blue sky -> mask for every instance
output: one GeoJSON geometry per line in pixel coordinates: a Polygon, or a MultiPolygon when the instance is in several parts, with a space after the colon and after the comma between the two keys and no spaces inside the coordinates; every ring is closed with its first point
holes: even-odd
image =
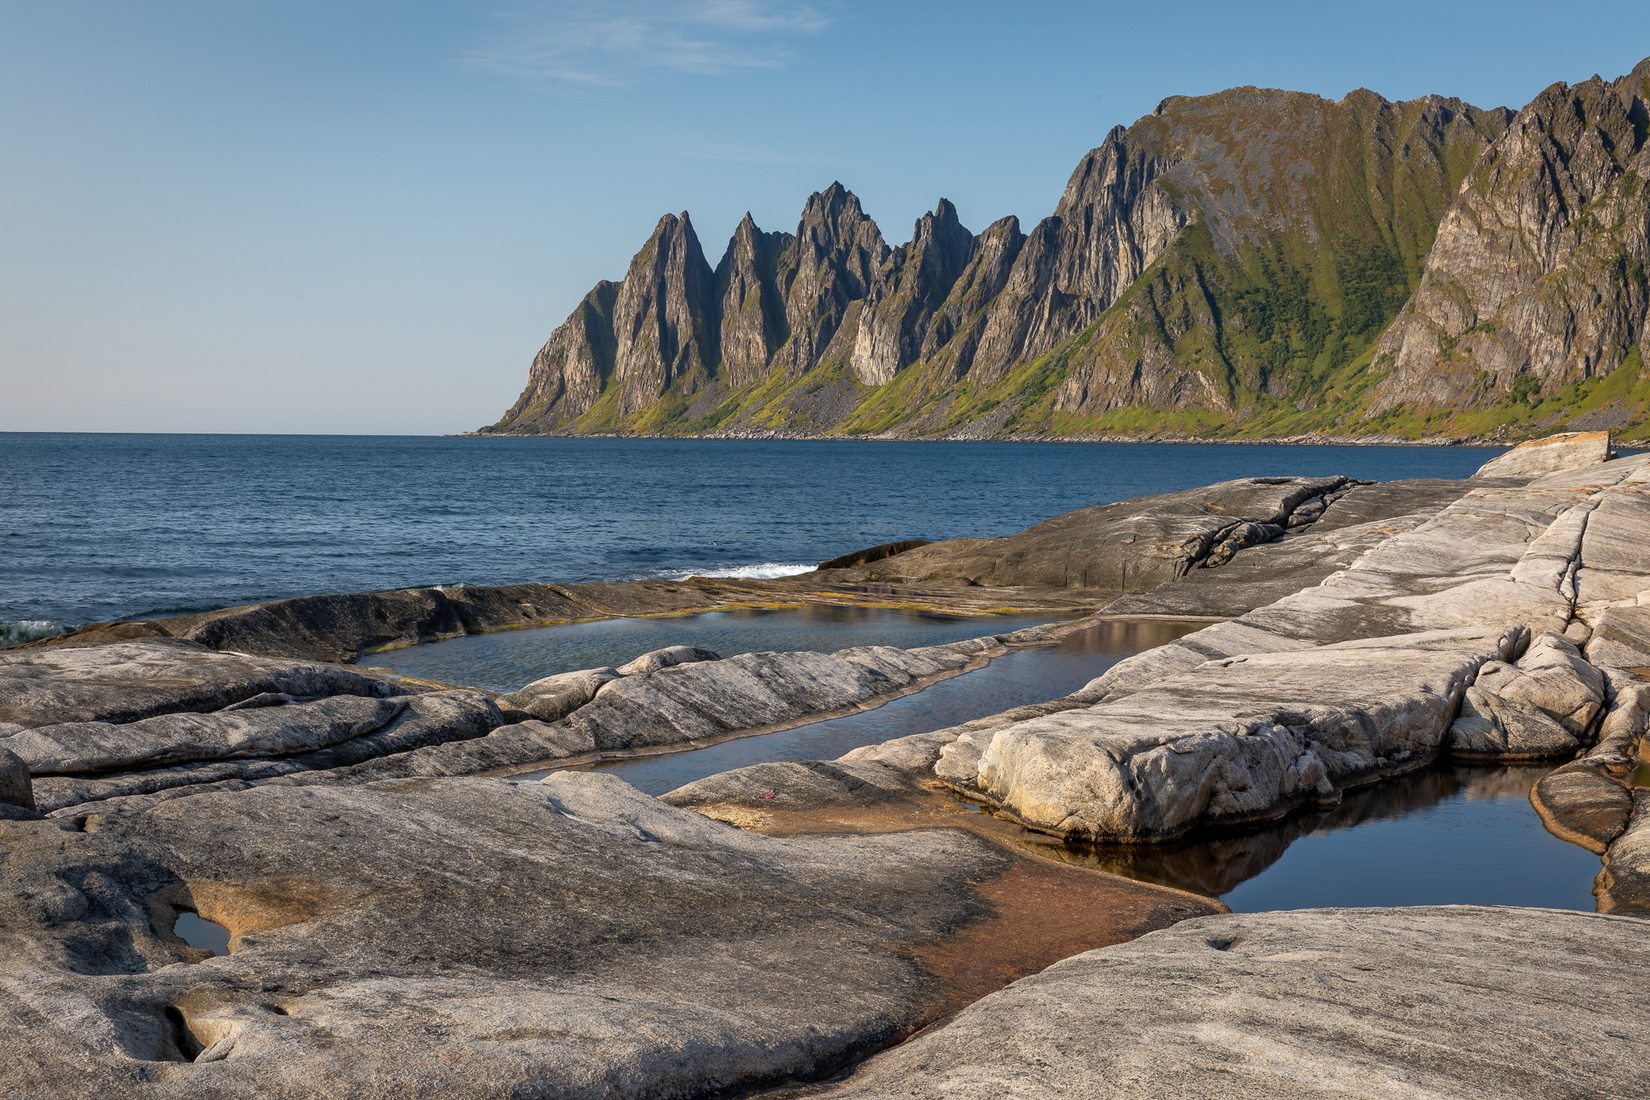
{"type": "Polygon", "coordinates": [[[746,208],[764,228],[792,229],[807,194],[841,178],[896,244],[943,194],[974,230],[1009,212],[1028,224],[1048,213],[1081,153],[1170,94],[1198,94],[1245,82],[1339,95],[1363,85],[1396,99],[1437,91],[1484,105],[1521,105],[1548,83],[1622,74],[1650,50],[1641,3],[1150,3],[861,3],[783,0],[367,3],[14,0],[0,4],[0,249],[0,429],[430,433],[466,430],[492,420],[516,398],[534,350],[597,278],[617,278],[662,212],[689,209],[713,263],[746,208]]]}

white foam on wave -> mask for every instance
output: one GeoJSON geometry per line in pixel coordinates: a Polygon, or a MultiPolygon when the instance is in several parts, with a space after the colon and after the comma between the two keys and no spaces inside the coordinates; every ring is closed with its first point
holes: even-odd
{"type": "Polygon", "coordinates": [[[767,562],[734,566],[687,570],[667,571],[661,575],[669,579],[683,580],[693,577],[729,579],[771,579],[792,576],[814,571],[818,565],[811,563],[782,563],[767,562]]]}
{"type": "Polygon", "coordinates": [[[18,645],[34,640],[68,633],[68,627],[50,620],[28,619],[29,620],[0,621],[0,648],[18,645]]]}

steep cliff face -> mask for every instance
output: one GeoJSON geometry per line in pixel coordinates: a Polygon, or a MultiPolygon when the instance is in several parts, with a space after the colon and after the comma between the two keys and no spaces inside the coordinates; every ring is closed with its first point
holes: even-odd
{"type": "Polygon", "coordinates": [[[785,293],[785,313],[790,335],[778,354],[782,368],[792,377],[800,376],[818,365],[852,306],[883,290],[893,275],[893,258],[875,222],[865,215],[857,197],[836,182],[828,188],[811,196],[803,212],[793,247],[780,258],[778,278],[785,293]]]}
{"type": "Polygon", "coordinates": [[[795,233],[764,233],[747,214],[712,273],[685,215],[665,217],[620,284],[600,284],[539,352],[520,400],[491,431],[960,436],[1226,435],[1543,433],[1609,404],[1617,421],[1637,415],[1637,346],[1646,324],[1650,229],[1646,140],[1648,61],[1623,80],[1551,88],[1517,115],[1435,96],[1395,104],[1362,89],[1340,100],[1254,87],[1166,100],[1152,115],[1112,132],[1076,166],[1053,213],[1026,232],[1009,216],[972,235],[945,199],[916,222],[909,244],[891,248],[852,192],[835,183],[808,198],[795,233]],[[1601,391],[1578,398],[1572,390],[1609,373],[1601,391]]]}
{"type": "Polygon", "coordinates": [[[1609,373],[1621,365],[1644,334],[1650,297],[1645,275],[1650,259],[1650,150],[1646,141],[1650,76],[1649,60],[1613,84],[1596,78],[1575,86],[1553,85],[1523,109],[1484,156],[1446,214],[1417,291],[1382,338],[1376,357],[1390,372],[1378,391],[1377,412],[1405,404],[1427,406],[1486,405],[1518,395],[1520,399],[1609,373]]]}
{"type": "Polygon", "coordinates": [[[662,217],[646,246],[635,256],[617,294],[613,309],[614,355],[613,382],[618,386],[620,414],[627,415],[646,409],[673,387],[688,393],[705,383],[718,358],[714,279],[686,212],[662,217]]]}
{"type": "Polygon", "coordinates": [[[887,281],[873,285],[861,309],[851,361],[853,375],[864,384],[874,386],[890,382],[896,373],[921,357],[932,322],[973,253],[976,241],[960,223],[954,206],[943,198],[934,211],[917,221],[910,245],[896,254],[895,267],[887,281]]]}
{"type": "MultiPolygon", "coordinates": [[[[1156,188],[1183,224],[1157,253],[1153,264],[1094,329],[1069,349],[1069,366],[1048,407],[1051,420],[1072,426],[1121,408],[1193,409],[1218,418],[1314,407],[1330,394],[1332,372],[1357,362],[1416,285],[1439,218],[1469,169],[1506,123],[1506,115],[1435,97],[1395,104],[1362,89],[1336,103],[1304,94],[1238,89],[1210,97],[1171,100],[1136,127],[1140,139],[1176,153],[1156,188]]],[[[1166,213],[1156,221],[1165,236],[1174,223],[1166,213]]]]}
{"type": "Polygon", "coordinates": [[[716,273],[716,297],[719,310],[721,363],[729,384],[737,388],[759,382],[788,333],[784,300],[776,282],[777,259],[793,246],[795,240],[790,234],[761,232],[748,212],[739,224],[716,273]]]}

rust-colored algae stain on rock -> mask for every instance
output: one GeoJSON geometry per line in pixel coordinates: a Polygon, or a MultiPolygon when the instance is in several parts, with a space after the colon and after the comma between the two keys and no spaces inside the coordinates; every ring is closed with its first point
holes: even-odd
{"type": "Polygon", "coordinates": [[[944,792],[925,790],[887,803],[802,810],[757,808],[731,803],[696,806],[698,813],[766,835],[870,834],[939,828],[960,828],[996,844],[1013,858],[1004,872],[982,883],[977,890],[990,907],[989,914],[912,953],[938,980],[937,994],[922,1014],[929,1027],[976,1000],[1067,957],[1096,948],[1122,943],[1189,918],[1227,912],[1218,900],[1050,858],[1026,842],[1026,831],[944,792]]]}
{"type": "Polygon", "coordinates": [[[348,907],[358,899],[323,884],[285,878],[255,883],[201,881],[177,884],[150,897],[149,904],[154,926],[170,928],[178,912],[191,912],[228,930],[230,954],[238,949],[242,936],[308,921],[328,910],[348,907]]]}
{"type": "Polygon", "coordinates": [[[1192,917],[1222,911],[1219,903],[1205,903],[1191,895],[1162,890],[1105,873],[1067,869],[1027,857],[1012,864],[1006,872],[982,886],[980,892],[994,907],[991,914],[915,955],[941,981],[940,995],[930,1014],[937,1022],[986,995],[1071,956],[1097,948],[1115,945],[1192,917]]]}

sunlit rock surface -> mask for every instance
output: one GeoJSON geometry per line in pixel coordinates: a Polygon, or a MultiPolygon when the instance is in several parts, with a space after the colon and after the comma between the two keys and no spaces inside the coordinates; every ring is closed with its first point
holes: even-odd
{"type": "Polygon", "coordinates": [[[1278,1097],[1512,1097],[1641,1096],[1650,1090],[1650,1066],[1640,1054],[1641,1025],[1650,1015],[1650,990],[1638,965],[1650,922],[1546,910],[1445,907],[1379,910],[1318,910],[1209,917],[1064,961],[969,1007],[955,1019],[859,1066],[844,1082],[793,1095],[862,1100],[989,1100],[1020,1096],[1051,1100],[1201,1096],[1274,1100],[1278,1097]]]}

